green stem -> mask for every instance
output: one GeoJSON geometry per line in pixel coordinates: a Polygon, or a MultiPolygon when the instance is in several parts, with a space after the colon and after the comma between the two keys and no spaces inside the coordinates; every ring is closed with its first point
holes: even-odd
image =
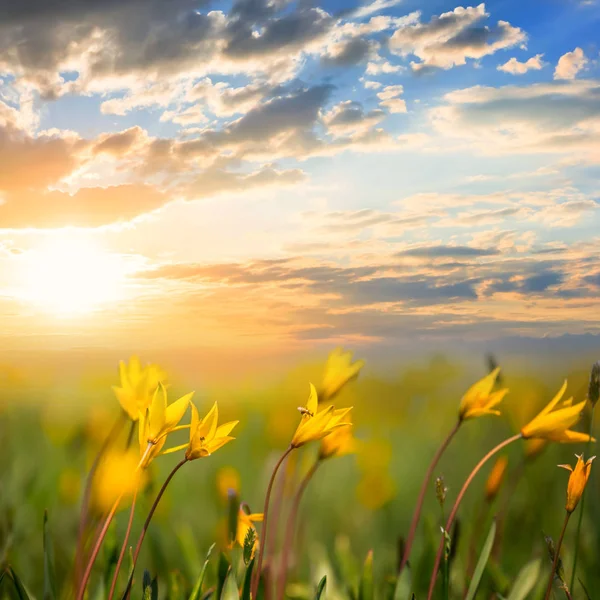
{"type": "Polygon", "coordinates": [[[426,472],[421,487],[406,540],[405,547],[399,571],[400,572],[404,569],[409,558],[417,527],[427,491],[433,472],[437,465],[442,455],[459,429],[463,421],[459,419],[454,427],[449,433],[436,452],[426,472]]]}
{"type": "MultiPolygon", "coordinates": [[[[572,571],[570,582],[569,589],[573,590],[575,581],[579,550],[579,543],[584,511],[585,497],[585,488],[580,501],[580,508],[574,546],[574,555],[572,571]]],[[[591,438],[593,431],[594,416],[595,404],[592,404],[589,432],[590,439],[588,441],[586,446],[585,457],[589,458],[591,443],[591,438]]]]}
{"type": "MultiPolygon", "coordinates": [[[[488,460],[509,444],[521,438],[523,434],[519,433],[505,440],[496,446],[483,457],[471,472],[460,491],[448,518],[445,528],[445,533],[450,531],[459,507],[466,492],[469,486],[478,472],[488,460]]],[[[430,581],[427,600],[432,600],[436,580],[439,570],[446,536],[442,535],[438,548],[430,581]]]]}
{"type": "Polygon", "coordinates": [[[272,488],[278,471],[281,465],[286,458],[296,447],[290,445],[277,462],[274,468],[267,488],[263,512],[263,523],[261,529],[261,533],[259,542],[258,555],[253,578],[251,590],[251,597],[256,599],[261,575],[268,521],[268,514],[269,504],[272,488]]]}
{"type": "Polygon", "coordinates": [[[558,542],[555,551],[554,558],[548,584],[545,595],[544,600],[549,600],[552,591],[552,587],[558,563],[561,548],[566,529],[571,513],[567,511],[565,518],[558,542]]]}

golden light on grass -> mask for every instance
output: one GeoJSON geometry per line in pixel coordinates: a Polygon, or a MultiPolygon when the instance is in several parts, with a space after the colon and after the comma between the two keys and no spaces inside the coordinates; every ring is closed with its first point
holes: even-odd
{"type": "Polygon", "coordinates": [[[22,255],[17,286],[18,297],[48,313],[64,317],[89,313],[108,303],[115,302],[123,297],[126,269],[121,257],[109,252],[91,238],[80,233],[63,231],[49,235],[42,244],[22,255]]]}

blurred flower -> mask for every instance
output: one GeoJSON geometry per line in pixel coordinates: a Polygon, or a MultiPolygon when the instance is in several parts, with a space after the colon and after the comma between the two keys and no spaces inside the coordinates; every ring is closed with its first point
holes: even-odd
{"type": "Polygon", "coordinates": [[[588,395],[590,402],[593,406],[597,403],[600,397],[600,360],[593,365],[590,376],[588,395]]]}
{"type": "Polygon", "coordinates": [[[586,402],[585,400],[575,405],[572,405],[572,397],[562,403],[562,407],[556,410],[552,410],[558,405],[567,387],[567,381],[565,380],[564,384],[556,395],[546,407],[531,421],[521,429],[521,433],[524,439],[533,438],[542,438],[548,440],[560,442],[585,442],[591,440],[596,441],[587,434],[569,430],[569,427],[575,424],[579,419],[586,402]]]}
{"type": "Polygon", "coordinates": [[[351,408],[335,410],[333,406],[327,407],[319,412],[317,393],[314,385],[310,384],[310,394],[305,408],[299,408],[302,415],[301,420],[292,439],[291,446],[296,448],[312,441],[317,441],[328,435],[337,428],[350,424],[342,420],[351,410],[351,408]]]}
{"type": "MultiPolygon", "coordinates": [[[[319,455],[320,459],[343,456],[354,452],[356,448],[352,432],[352,425],[350,424],[338,428],[321,440],[319,455]]],[[[350,421],[349,416],[346,420],[350,421]]]]}
{"type": "Polygon", "coordinates": [[[546,439],[536,438],[525,440],[525,457],[527,460],[531,460],[539,455],[547,446],[549,442],[546,439]]]}
{"type": "Polygon", "coordinates": [[[152,364],[142,367],[138,357],[132,356],[128,365],[122,360],[119,364],[120,380],[121,386],[112,386],[116,396],[123,409],[132,421],[137,421],[140,415],[145,413],[151,402],[158,385],[166,380],[166,373],[156,365],[152,364]]]}
{"type": "Polygon", "coordinates": [[[75,504],[79,497],[81,482],[80,474],[77,469],[71,468],[66,468],[60,473],[58,485],[59,496],[62,502],[66,504],[75,504]]]}
{"type": "Polygon", "coordinates": [[[190,432],[190,439],[185,455],[188,460],[192,460],[203,457],[207,457],[226,444],[236,438],[228,436],[239,421],[232,421],[217,427],[218,419],[218,407],[216,401],[213,406],[204,419],[200,419],[197,409],[193,403],[191,405],[192,414],[190,432]]]}
{"type": "Polygon", "coordinates": [[[334,398],[348,382],[358,377],[359,372],[365,363],[362,359],[352,364],[352,353],[349,351],[345,351],[340,347],[331,352],[328,357],[318,398],[322,402],[327,402],[334,398]]]}
{"type": "Polygon", "coordinates": [[[500,415],[499,411],[494,409],[501,401],[508,392],[506,388],[491,392],[494,386],[500,370],[499,366],[490,373],[477,382],[468,389],[461,401],[459,411],[459,417],[460,421],[488,414],[500,415]]]}
{"type": "MultiPolygon", "coordinates": [[[[132,496],[137,485],[145,480],[146,474],[139,469],[139,457],[136,451],[132,449],[124,451],[109,450],[101,459],[94,477],[92,489],[92,504],[101,514],[109,511],[118,498],[122,496],[125,501],[132,496]]],[[[122,501],[121,506],[125,505],[122,501]]]]}
{"type": "Polygon", "coordinates": [[[567,488],[567,497],[566,508],[567,512],[572,513],[575,509],[585,489],[590,474],[592,461],[596,458],[593,456],[584,463],[583,455],[575,455],[578,459],[574,470],[570,465],[557,465],[571,471],[567,488]]]}
{"type": "Polygon", "coordinates": [[[168,406],[166,389],[160,382],[153,395],[152,401],[149,407],[144,413],[140,413],[139,424],[139,438],[140,452],[144,459],[141,466],[145,468],[160,452],[166,440],[166,436],[173,431],[185,428],[189,426],[178,426],[186,411],[194,392],[188,393],[168,406]],[[148,445],[152,446],[148,452],[148,445]]]}
{"type": "Polygon", "coordinates": [[[229,500],[230,489],[238,495],[240,490],[240,477],[239,473],[235,468],[228,466],[218,469],[216,476],[216,486],[219,497],[225,502],[229,500]]]}
{"type": "Polygon", "coordinates": [[[485,498],[487,502],[492,502],[498,494],[504,480],[508,464],[508,458],[504,455],[498,457],[487,479],[485,489],[485,498]]]}
{"type": "Polygon", "coordinates": [[[98,445],[104,443],[108,434],[115,421],[114,405],[107,406],[107,403],[95,403],[89,408],[86,419],[85,426],[85,434],[89,440],[98,445]]]}
{"type": "MultiPolygon", "coordinates": [[[[240,507],[238,514],[238,521],[237,526],[236,541],[239,546],[243,548],[249,530],[251,529],[256,532],[255,523],[263,521],[263,513],[254,513],[248,514],[240,507]]],[[[254,535],[254,546],[252,552],[253,557],[258,545],[258,536],[254,535]]]]}
{"type": "Polygon", "coordinates": [[[393,498],[396,492],[394,483],[388,472],[372,472],[374,473],[365,472],[358,484],[356,490],[358,500],[362,505],[371,510],[376,510],[382,507],[393,498]]]}

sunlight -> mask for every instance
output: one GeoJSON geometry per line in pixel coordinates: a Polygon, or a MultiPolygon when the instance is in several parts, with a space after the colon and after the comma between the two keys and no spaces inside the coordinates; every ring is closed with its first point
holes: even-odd
{"type": "Polygon", "coordinates": [[[67,316],[88,313],[107,303],[117,301],[122,295],[125,271],[120,257],[109,252],[91,239],[80,234],[60,232],[60,236],[52,236],[41,245],[27,253],[23,258],[21,277],[22,298],[46,311],[62,316],[67,316]]]}

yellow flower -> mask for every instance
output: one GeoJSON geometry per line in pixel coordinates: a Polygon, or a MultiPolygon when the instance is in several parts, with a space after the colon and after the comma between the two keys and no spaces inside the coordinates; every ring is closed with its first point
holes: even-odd
{"type": "Polygon", "coordinates": [[[299,409],[302,414],[301,421],[296,430],[292,439],[291,446],[296,448],[312,441],[318,441],[328,435],[337,428],[351,424],[342,420],[351,410],[351,408],[335,410],[332,405],[318,412],[318,398],[314,385],[310,384],[310,393],[306,407],[299,409]]]}
{"type": "Polygon", "coordinates": [[[168,434],[179,429],[187,428],[188,426],[177,427],[186,411],[194,392],[189,393],[168,405],[166,388],[160,382],[153,395],[152,401],[149,407],[144,413],[140,413],[139,422],[139,441],[141,454],[144,459],[141,466],[145,468],[160,452],[166,440],[168,434]]]}
{"type": "Polygon", "coordinates": [[[120,386],[112,386],[117,398],[123,409],[132,421],[137,421],[140,414],[145,413],[151,402],[153,395],[157,388],[158,384],[166,379],[166,374],[156,365],[152,364],[142,368],[138,356],[132,356],[128,366],[124,361],[120,361],[119,367],[120,375],[120,386]]]}
{"type": "Polygon", "coordinates": [[[525,445],[525,458],[528,460],[532,460],[536,457],[545,449],[549,442],[545,439],[537,438],[526,440],[525,445]]]}
{"type": "Polygon", "coordinates": [[[570,465],[557,465],[571,471],[567,488],[567,496],[566,509],[570,514],[574,511],[585,489],[590,474],[592,461],[596,458],[593,456],[584,463],[583,455],[576,455],[577,459],[577,463],[574,470],[570,465]]]}
{"type": "Polygon", "coordinates": [[[499,411],[494,409],[501,401],[508,392],[506,388],[492,392],[495,383],[500,370],[499,366],[469,388],[463,397],[461,401],[459,412],[459,420],[464,420],[477,417],[488,414],[500,415],[499,411]]]}
{"type": "MultiPolygon", "coordinates": [[[[337,457],[346,455],[355,451],[356,447],[355,441],[352,434],[352,424],[338,428],[321,440],[319,455],[319,459],[324,459],[337,456],[337,457]]],[[[346,419],[350,422],[350,417],[346,419]]]]}
{"type": "Polygon", "coordinates": [[[491,502],[497,495],[502,485],[505,475],[508,463],[508,460],[506,456],[500,456],[496,461],[487,480],[485,490],[485,497],[488,502],[491,502]]]}
{"type": "Polygon", "coordinates": [[[343,348],[338,348],[330,353],[325,368],[322,384],[319,393],[319,400],[322,402],[327,402],[334,398],[348,382],[358,377],[359,372],[364,365],[364,360],[359,360],[352,364],[352,353],[348,351],[344,352],[343,348]]]}
{"type": "Polygon", "coordinates": [[[187,445],[186,458],[192,460],[210,455],[230,441],[236,439],[229,435],[239,421],[231,421],[218,427],[218,407],[216,401],[213,406],[204,419],[200,419],[195,404],[191,404],[192,415],[191,419],[190,436],[189,444],[187,445]]]}
{"type": "Polygon", "coordinates": [[[572,405],[572,397],[562,403],[562,407],[555,410],[553,410],[559,403],[567,387],[567,381],[565,380],[564,384],[556,395],[546,407],[531,421],[521,429],[521,433],[524,439],[533,438],[541,438],[552,441],[563,442],[585,442],[591,440],[596,441],[587,434],[571,431],[569,428],[577,422],[586,403],[585,400],[575,405],[572,405]]]}
{"type": "MultiPolygon", "coordinates": [[[[247,534],[250,529],[256,530],[254,523],[263,521],[263,513],[257,513],[247,514],[241,507],[238,513],[238,517],[236,537],[236,542],[243,548],[247,534]]],[[[258,545],[258,535],[255,535],[254,540],[254,547],[252,553],[253,557],[258,545]]]]}

